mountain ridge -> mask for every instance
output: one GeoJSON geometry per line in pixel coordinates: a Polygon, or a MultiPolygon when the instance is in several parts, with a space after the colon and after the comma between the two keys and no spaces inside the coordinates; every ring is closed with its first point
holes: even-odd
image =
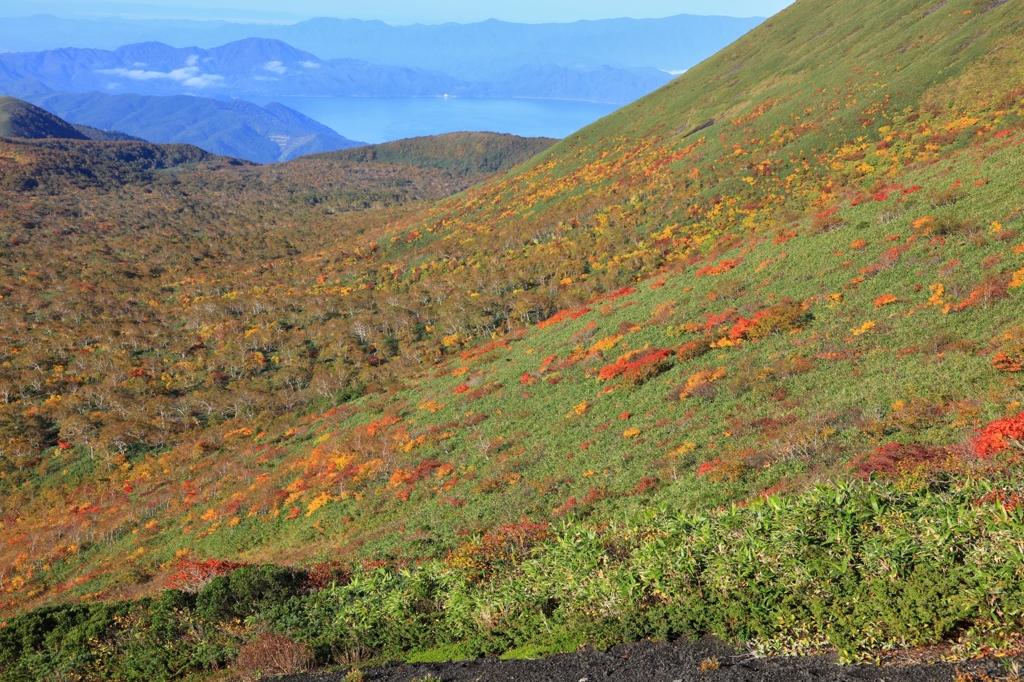
{"type": "Polygon", "coordinates": [[[247,38],[207,49],[193,47],[175,48],[158,41],[125,45],[113,50],[66,48],[35,53],[0,53],[0,90],[15,94],[49,90],[76,92],[132,93],[154,95],[183,94],[205,94],[222,97],[344,96],[355,97],[432,97],[450,95],[469,97],[529,97],[625,103],[641,96],[671,80],[671,75],[653,68],[614,68],[606,66],[584,69],[541,64],[504,71],[492,81],[472,81],[456,78],[438,70],[401,66],[390,66],[348,58],[325,60],[276,39],[247,38]]]}
{"type": "Polygon", "coordinates": [[[190,143],[215,154],[240,158],[259,163],[269,163],[289,160],[301,155],[358,146],[362,143],[347,139],[329,128],[283,105],[270,103],[262,107],[242,100],[222,101],[209,98],[180,95],[152,96],[130,94],[78,93],[52,92],[27,96],[32,102],[74,123],[107,130],[116,130],[156,143],[190,143]]]}
{"type": "Polygon", "coordinates": [[[224,25],[194,21],[186,27],[161,29],[159,23],[76,20],[11,18],[0,29],[0,48],[17,52],[46,50],[72,45],[110,49],[141,40],[155,40],[181,46],[197,41],[205,48],[249,37],[277,38],[326,59],[343,58],[437,69],[466,80],[490,80],[516,67],[538,64],[537,55],[549,55],[542,60],[562,67],[594,68],[605,63],[615,67],[649,67],[679,70],[687,68],[764,20],[679,15],[655,20],[629,19],[534,25],[495,21],[434,26],[391,26],[382,22],[320,18],[285,26],[224,25]],[[563,51],[552,51],[552,45],[564,46],[563,51]]]}

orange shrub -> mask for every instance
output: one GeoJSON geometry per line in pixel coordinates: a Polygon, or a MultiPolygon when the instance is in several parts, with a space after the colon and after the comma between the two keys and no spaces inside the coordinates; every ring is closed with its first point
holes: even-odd
{"type": "Polygon", "coordinates": [[[728,260],[722,260],[716,265],[709,265],[697,271],[694,278],[699,278],[703,276],[714,276],[722,274],[731,270],[742,263],[743,258],[728,260]]]}
{"type": "Polygon", "coordinates": [[[753,318],[741,318],[734,324],[729,333],[729,339],[733,341],[744,340],[757,341],[777,333],[782,333],[801,328],[809,320],[809,314],[801,304],[789,301],[785,301],[755,314],[753,318]]]}
{"type": "Polygon", "coordinates": [[[482,580],[488,578],[498,568],[517,564],[529,556],[531,548],[548,538],[550,531],[548,523],[523,522],[516,524],[507,524],[488,532],[477,538],[463,544],[451,553],[445,561],[448,566],[464,570],[470,580],[482,580]]]}
{"type": "Polygon", "coordinates": [[[1024,368],[1024,357],[1015,357],[1001,351],[996,354],[992,360],[992,365],[998,370],[1003,372],[1012,373],[1021,372],[1024,368]]]}

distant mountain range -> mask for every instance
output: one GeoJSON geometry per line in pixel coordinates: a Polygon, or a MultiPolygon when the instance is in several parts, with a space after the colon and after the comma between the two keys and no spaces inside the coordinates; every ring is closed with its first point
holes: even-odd
{"type": "Polygon", "coordinates": [[[684,15],[655,19],[617,19],[541,24],[519,24],[492,20],[470,24],[393,26],[377,21],[319,18],[288,25],[241,24],[212,21],[149,21],[61,19],[50,15],[6,18],[0,23],[0,51],[41,51],[70,46],[112,50],[122,45],[152,40],[172,45],[210,48],[250,37],[273,38],[325,59],[347,59],[441,71],[455,78],[472,81],[494,81],[521,67],[551,65],[586,71],[605,65],[617,68],[645,67],[678,71],[689,68],[759,24],[764,19],[684,15]]]}
{"type": "Polygon", "coordinates": [[[127,45],[111,50],[68,48],[30,53],[0,53],[0,91],[17,96],[37,96],[47,91],[124,93],[129,92],[152,95],[201,94],[222,97],[346,96],[351,97],[425,97],[451,95],[466,97],[519,97],[578,100],[618,103],[633,101],[670,81],[674,76],[650,67],[575,69],[548,64],[516,67],[492,81],[466,81],[438,71],[402,66],[386,66],[350,59],[325,60],[276,39],[248,38],[210,49],[173,47],[156,42],[127,45]]]}
{"type": "Polygon", "coordinates": [[[624,19],[533,25],[489,21],[472,24],[393,26],[377,21],[314,19],[287,26],[178,21],[66,20],[45,15],[0,20],[0,93],[25,99],[69,121],[82,134],[92,139],[138,138],[159,143],[189,143],[213,153],[264,163],[287,160],[305,154],[345,149],[360,145],[298,112],[276,103],[260,106],[245,100],[269,101],[279,97],[430,97],[562,99],[617,104],[632,102],[670,82],[678,72],[700,61],[759,23],[761,19],[687,16],[645,20],[624,19]]]}
{"type": "Polygon", "coordinates": [[[188,143],[215,154],[264,163],[289,160],[301,155],[351,148],[364,144],[344,138],[329,128],[281,104],[271,103],[261,107],[250,102],[238,100],[227,101],[181,95],[169,96],[150,96],[131,94],[111,95],[95,93],[50,93],[29,97],[33,103],[66,120],[79,124],[79,130],[91,139],[122,139],[131,136],[158,143],[188,143]],[[81,130],[88,125],[94,130],[81,130]]]}

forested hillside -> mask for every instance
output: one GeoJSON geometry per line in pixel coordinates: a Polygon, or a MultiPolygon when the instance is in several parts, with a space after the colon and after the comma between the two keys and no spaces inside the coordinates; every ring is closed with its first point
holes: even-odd
{"type": "MultiPolygon", "coordinates": [[[[942,645],[937,657],[1018,653],[1024,626],[1022,455],[1024,448],[1024,186],[1024,5],[996,0],[801,0],[665,88],[562,141],[520,166],[434,204],[467,178],[421,164],[418,172],[346,151],[268,168],[187,166],[144,182],[85,187],[71,194],[14,186],[4,194],[0,286],[1,549],[2,612],[13,616],[0,635],[0,669],[11,678],[59,669],[97,678],[103,668],[167,678],[245,660],[270,640],[321,664],[495,654],[530,656],[645,637],[717,634],[769,654],[838,651],[844,661],[878,659],[889,649],[942,645]],[[30,608],[82,601],[93,605],[14,616],[30,608]],[[104,656],[80,643],[101,629],[104,656]]],[[[391,149],[406,164],[418,153],[391,149]]]]}

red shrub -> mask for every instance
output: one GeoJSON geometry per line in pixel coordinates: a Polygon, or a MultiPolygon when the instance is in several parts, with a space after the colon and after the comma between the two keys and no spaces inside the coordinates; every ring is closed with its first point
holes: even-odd
{"type": "Polygon", "coordinates": [[[721,313],[708,316],[704,326],[704,331],[709,331],[725,323],[729,322],[736,317],[736,309],[727,309],[721,313]]]}
{"type": "Polygon", "coordinates": [[[1004,298],[1007,296],[1008,282],[1005,278],[997,276],[992,276],[987,278],[978,288],[972,291],[969,297],[953,305],[952,310],[959,312],[969,307],[980,304],[985,305],[996,299],[1004,298]]]}
{"type": "Polygon", "coordinates": [[[811,225],[812,232],[816,234],[831,232],[839,228],[844,224],[844,220],[837,215],[839,208],[835,207],[820,212],[813,217],[811,225]]]}
{"type": "Polygon", "coordinates": [[[461,358],[465,363],[476,359],[494,350],[508,348],[508,342],[504,339],[491,342],[482,346],[465,351],[460,353],[461,358]]]}
{"type": "Polygon", "coordinates": [[[633,495],[641,495],[654,488],[658,485],[658,479],[651,477],[642,477],[633,490],[633,495]]]}
{"type": "Polygon", "coordinates": [[[605,296],[602,300],[607,302],[612,301],[625,296],[630,295],[636,292],[636,289],[632,287],[625,287],[615,291],[605,296]]]}
{"type": "Polygon", "coordinates": [[[977,501],[978,505],[999,503],[1007,511],[1013,511],[1024,506],[1024,497],[1015,492],[1002,490],[996,490],[986,494],[977,501]]]}
{"type": "Polygon", "coordinates": [[[230,573],[245,564],[210,559],[205,561],[182,559],[174,567],[178,570],[168,578],[166,585],[167,589],[177,589],[188,592],[197,592],[213,578],[230,573]]]}
{"type": "Polygon", "coordinates": [[[308,647],[296,642],[281,634],[265,632],[257,636],[255,640],[241,647],[234,665],[234,669],[248,676],[289,675],[309,671],[313,663],[313,656],[308,647]]]}
{"type": "Polygon", "coordinates": [[[985,459],[995,454],[1013,449],[1024,452],[1024,411],[1017,416],[993,421],[982,430],[972,443],[975,454],[980,458],[985,459]]]}
{"type": "Polygon", "coordinates": [[[856,476],[865,480],[874,474],[885,477],[897,477],[927,465],[932,466],[941,464],[950,458],[952,454],[947,448],[917,444],[907,444],[891,443],[877,448],[867,455],[855,459],[851,464],[856,476]]]}
{"type": "Polygon", "coordinates": [[[608,492],[603,488],[598,488],[591,486],[589,489],[587,494],[582,501],[581,505],[590,505],[605,498],[608,492]]]}
{"type": "Polygon", "coordinates": [[[315,591],[323,590],[331,586],[332,583],[343,585],[348,583],[351,577],[351,573],[339,562],[335,561],[324,561],[313,565],[307,572],[305,582],[308,589],[315,591]]]}
{"type": "Polygon", "coordinates": [[[716,467],[722,464],[722,461],[719,459],[713,459],[713,460],[704,462],[698,467],[697,474],[699,476],[703,476],[708,474],[715,470],[716,467]]]}
{"type": "Polygon", "coordinates": [[[628,383],[639,385],[668,369],[670,364],[668,360],[673,354],[671,350],[661,349],[650,349],[641,351],[633,351],[620,356],[615,363],[607,365],[600,370],[598,378],[603,381],[611,380],[620,376],[628,383]]]}
{"type": "Polygon", "coordinates": [[[677,360],[681,362],[686,362],[700,357],[711,351],[711,341],[705,338],[688,342],[679,348],[676,353],[677,360]]]}
{"type": "Polygon", "coordinates": [[[551,317],[538,323],[536,328],[541,329],[560,323],[568,319],[575,320],[583,315],[592,311],[592,308],[585,307],[574,310],[561,310],[551,317]]]}

